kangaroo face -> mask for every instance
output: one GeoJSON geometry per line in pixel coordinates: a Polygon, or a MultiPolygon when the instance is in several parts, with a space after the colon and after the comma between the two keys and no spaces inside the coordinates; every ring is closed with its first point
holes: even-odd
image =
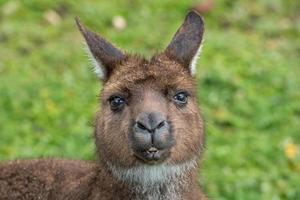
{"type": "Polygon", "coordinates": [[[103,82],[103,87],[101,95],[101,111],[97,114],[95,132],[97,149],[102,160],[116,167],[129,168],[144,165],[154,166],[162,164],[177,165],[193,160],[200,154],[203,144],[203,123],[198,108],[196,97],[196,88],[193,76],[195,72],[196,59],[198,55],[204,29],[201,17],[194,12],[190,12],[170,43],[164,52],[155,55],[149,60],[137,56],[125,54],[96,34],[88,30],[77,20],[78,26],[86,41],[95,65],[95,71],[101,78],[103,82]]]}

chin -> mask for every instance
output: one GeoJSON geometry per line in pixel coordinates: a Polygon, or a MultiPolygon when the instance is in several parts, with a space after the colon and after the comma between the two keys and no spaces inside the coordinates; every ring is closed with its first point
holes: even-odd
{"type": "Polygon", "coordinates": [[[145,161],[139,158],[135,158],[136,160],[135,165],[127,167],[123,167],[114,165],[113,163],[107,162],[107,165],[114,177],[121,181],[131,184],[138,184],[142,186],[154,185],[159,184],[166,184],[174,180],[177,180],[184,175],[189,171],[197,166],[197,159],[195,158],[185,162],[177,163],[172,162],[171,156],[165,159],[160,161],[145,161]]]}

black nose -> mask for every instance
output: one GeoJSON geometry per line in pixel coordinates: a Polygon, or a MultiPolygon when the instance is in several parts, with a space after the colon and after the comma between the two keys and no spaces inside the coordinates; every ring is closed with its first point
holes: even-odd
{"type": "Polygon", "coordinates": [[[168,123],[165,116],[161,113],[157,112],[143,112],[138,115],[135,122],[133,127],[132,140],[132,144],[134,151],[142,157],[147,160],[158,160],[162,158],[165,153],[170,149],[173,144],[173,137],[168,123]]]}
{"type": "Polygon", "coordinates": [[[166,123],[166,119],[159,113],[143,113],[139,115],[136,121],[137,128],[141,130],[142,131],[147,131],[150,133],[154,133],[156,129],[165,128],[163,127],[167,125],[166,123]]]}

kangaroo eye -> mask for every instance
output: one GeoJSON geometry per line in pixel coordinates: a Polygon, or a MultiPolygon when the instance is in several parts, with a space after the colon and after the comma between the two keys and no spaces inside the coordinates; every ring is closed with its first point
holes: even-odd
{"type": "Polygon", "coordinates": [[[188,95],[186,92],[179,92],[175,95],[174,95],[173,99],[175,103],[181,106],[186,104],[187,103],[188,95]]]}
{"type": "Polygon", "coordinates": [[[108,101],[109,101],[110,105],[112,110],[117,110],[121,108],[125,105],[125,99],[121,97],[117,96],[114,96],[110,97],[108,101]]]}

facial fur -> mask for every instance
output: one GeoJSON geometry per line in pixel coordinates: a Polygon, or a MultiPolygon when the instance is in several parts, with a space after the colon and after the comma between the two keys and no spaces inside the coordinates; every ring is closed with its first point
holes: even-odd
{"type": "Polygon", "coordinates": [[[95,126],[95,135],[98,154],[103,162],[115,169],[138,169],[142,172],[145,168],[150,171],[158,166],[162,169],[166,166],[184,166],[198,158],[203,147],[203,123],[200,115],[196,98],[196,87],[194,77],[197,57],[200,51],[204,27],[203,19],[195,12],[191,11],[187,15],[182,25],[177,31],[168,46],[162,53],[155,55],[149,60],[137,56],[124,53],[99,35],[86,29],[77,19],[77,24],[86,41],[94,66],[95,71],[103,81],[103,88],[101,94],[101,110],[97,114],[95,126]]]}
{"type": "Polygon", "coordinates": [[[196,97],[196,93],[195,80],[183,66],[164,54],[154,55],[150,61],[134,56],[129,56],[115,68],[110,78],[104,85],[101,97],[101,114],[99,111],[96,121],[96,130],[95,134],[97,147],[101,156],[105,157],[104,159],[112,163],[117,166],[128,167],[133,167],[142,163],[135,157],[131,147],[130,136],[132,129],[132,123],[136,117],[141,107],[148,101],[149,95],[153,95],[158,101],[150,102],[150,106],[155,108],[166,114],[174,139],[174,145],[171,150],[169,156],[164,162],[170,164],[179,164],[193,159],[198,156],[202,148],[203,142],[203,123],[198,108],[196,97]],[[114,95],[122,95],[126,100],[126,104],[121,110],[116,112],[111,110],[108,99],[114,95]],[[188,94],[188,100],[187,104],[181,107],[178,106],[171,100],[177,91],[186,91],[188,94]]]}

